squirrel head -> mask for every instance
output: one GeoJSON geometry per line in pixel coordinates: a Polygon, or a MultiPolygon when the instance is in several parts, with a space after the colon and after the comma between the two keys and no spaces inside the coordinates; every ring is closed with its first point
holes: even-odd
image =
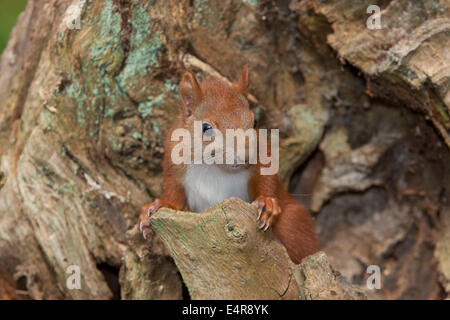
{"type": "MultiPolygon", "coordinates": [[[[225,154],[225,138],[227,129],[241,129],[245,131],[249,129],[253,129],[255,117],[249,106],[245,93],[247,89],[249,80],[248,65],[245,65],[239,79],[235,83],[230,84],[222,80],[210,77],[205,79],[199,83],[192,71],[186,71],[182,76],[179,86],[179,94],[181,107],[181,111],[184,122],[185,128],[193,133],[194,121],[201,121],[202,125],[203,135],[207,131],[213,129],[211,132],[221,131],[224,141],[223,153],[226,158],[229,156],[225,154]]],[[[248,139],[246,139],[245,148],[248,149],[248,139]]],[[[211,141],[214,141],[214,137],[211,137],[211,141]]]]}
{"type": "Polygon", "coordinates": [[[222,80],[210,77],[205,79],[199,84],[193,72],[189,70],[183,74],[179,85],[179,94],[181,105],[181,111],[184,117],[188,120],[211,120],[211,125],[217,124],[216,129],[229,129],[240,128],[244,129],[253,127],[254,117],[253,113],[249,108],[248,102],[244,95],[248,85],[248,65],[245,65],[239,80],[231,85],[222,80]]]}

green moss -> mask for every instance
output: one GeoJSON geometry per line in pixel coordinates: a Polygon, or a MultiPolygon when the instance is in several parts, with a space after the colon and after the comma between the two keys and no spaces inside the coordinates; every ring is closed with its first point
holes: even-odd
{"type": "Polygon", "coordinates": [[[142,137],[141,133],[134,131],[136,132],[132,132],[131,135],[134,139],[138,140],[142,139],[142,137]]]}
{"type": "Polygon", "coordinates": [[[89,137],[93,137],[98,134],[99,126],[104,113],[108,116],[112,116],[115,113],[113,107],[116,103],[117,85],[111,79],[121,66],[124,58],[124,53],[121,42],[123,31],[121,25],[121,16],[114,4],[113,0],[107,0],[103,2],[103,8],[100,14],[89,22],[92,28],[96,30],[97,35],[89,46],[89,59],[84,59],[81,68],[83,82],[72,79],[71,85],[65,88],[67,96],[76,100],[77,107],[76,114],[77,121],[79,125],[84,125],[89,121],[87,128],[89,137]],[[87,100],[85,91],[93,99],[87,100]],[[93,78],[92,74],[99,74],[93,78]]]}
{"type": "Polygon", "coordinates": [[[259,0],[243,0],[243,2],[247,3],[253,6],[257,6],[259,2],[259,0]]]}
{"type": "Polygon", "coordinates": [[[122,150],[123,148],[123,143],[119,141],[118,140],[114,135],[111,135],[110,138],[111,144],[111,148],[112,146],[113,151],[117,152],[122,150]]]}
{"type": "Polygon", "coordinates": [[[208,17],[211,13],[211,10],[208,5],[208,0],[196,0],[195,5],[194,21],[199,25],[211,27],[212,26],[208,21],[208,17]]]}
{"type": "Polygon", "coordinates": [[[253,108],[253,112],[255,117],[255,122],[259,122],[261,118],[261,110],[260,106],[257,106],[253,108]]]}
{"type": "Polygon", "coordinates": [[[291,108],[290,112],[296,128],[298,130],[307,130],[315,136],[319,134],[320,128],[320,123],[308,109],[308,108],[302,105],[296,105],[291,108]]]}
{"type": "Polygon", "coordinates": [[[144,119],[149,116],[152,115],[154,107],[156,106],[164,103],[164,96],[163,94],[159,94],[156,98],[150,101],[146,101],[139,104],[138,107],[138,111],[142,119],[143,118],[144,119]]]}
{"type": "Polygon", "coordinates": [[[438,103],[436,106],[440,114],[446,123],[450,121],[449,110],[447,109],[446,108],[443,103],[438,103]]]}
{"type": "Polygon", "coordinates": [[[300,112],[303,119],[310,124],[315,126],[318,125],[317,121],[311,113],[303,108],[299,108],[300,112]]]}
{"type": "Polygon", "coordinates": [[[153,122],[152,123],[152,128],[155,134],[159,134],[160,132],[159,123],[155,121],[153,122]]]}
{"type": "Polygon", "coordinates": [[[101,13],[99,22],[100,28],[100,33],[94,42],[93,46],[91,48],[92,60],[91,62],[99,69],[101,74],[114,71],[118,69],[123,59],[123,50],[121,47],[121,36],[122,32],[121,25],[121,17],[119,13],[113,11],[113,4],[112,0],[106,0],[103,9],[101,13]]]}
{"type": "Polygon", "coordinates": [[[80,168],[79,168],[78,164],[73,164],[72,167],[72,171],[76,176],[78,173],[80,168]]]}
{"type": "Polygon", "coordinates": [[[124,94],[122,90],[120,88],[114,80],[112,89],[108,78],[104,80],[104,91],[107,98],[106,103],[104,107],[104,112],[105,116],[109,117],[113,117],[116,113],[120,111],[124,111],[122,107],[122,106],[116,104],[116,95],[120,95],[123,96],[124,94]]]}
{"type": "Polygon", "coordinates": [[[42,178],[42,172],[36,168],[35,173],[35,177],[38,179],[42,178]]]}
{"type": "Polygon", "coordinates": [[[234,237],[239,238],[243,236],[237,231],[233,231],[232,233],[234,237]]]}
{"type": "Polygon", "coordinates": [[[86,117],[84,109],[84,104],[87,98],[85,93],[84,92],[84,88],[82,89],[79,84],[78,82],[74,81],[66,88],[67,95],[72,98],[75,99],[77,106],[77,120],[79,125],[84,125],[86,120],[86,117]]]}
{"type": "Polygon", "coordinates": [[[416,74],[411,70],[406,68],[403,68],[405,69],[401,69],[403,70],[401,71],[404,76],[409,80],[413,80],[417,78],[418,78],[416,74]]]}
{"type": "Polygon", "coordinates": [[[143,137],[142,140],[144,144],[144,145],[146,148],[150,147],[150,141],[145,137],[143,137]]]}
{"type": "Polygon", "coordinates": [[[148,13],[142,5],[138,4],[132,12],[132,17],[131,21],[132,31],[130,39],[130,50],[125,68],[118,77],[119,84],[122,88],[126,88],[126,83],[131,80],[135,79],[139,75],[144,76],[147,74],[149,67],[158,67],[163,46],[160,40],[160,36],[159,32],[154,32],[150,23],[150,19],[148,13]]]}
{"type": "Polygon", "coordinates": [[[43,114],[46,121],[47,126],[43,129],[46,131],[48,131],[53,125],[53,121],[52,114],[48,109],[44,109],[44,110],[43,114]]]}
{"type": "Polygon", "coordinates": [[[173,83],[172,80],[173,79],[168,79],[165,83],[165,85],[164,86],[166,91],[172,93],[177,100],[178,98],[178,85],[173,83]]]}

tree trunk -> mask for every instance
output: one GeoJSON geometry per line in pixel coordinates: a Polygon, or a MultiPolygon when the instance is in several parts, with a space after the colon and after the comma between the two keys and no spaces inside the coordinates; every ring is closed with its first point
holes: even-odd
{"type": "MultiPolygon", "coordinates": [[[[209,1],[117,0],[31,0],[19,18],[0,63],[0,298],[65,299],[179,299],[183,297],[181,277],[163,242],[176,241],[163,235],[144,242],[136,228],[140,206],[161,194],[161,164],[164,136],[178,110],[177,82],[182,71],[189,67],[200,75],[212,74],[233,81],[247,61],[251,64],[249,99],[259,127],[281,129],[280,174],[294,197],[310,208],[315,218],[319,236],[330,262],[350,281],[365,288],[367,265],[381,266],[383,287],[368,294],[374,298],[445,298],[450,292],[450,92],[450,13],[447,0],[391,1],[309,0],[298,1],[218,0],[209,1]],[[381,6],[381,30],[366,29],[367,7],[373,3],[381,6]],[[81,289],[68,289],[69,267],[75,265],[81,269],[81,289]]],[[[305,289],[306,278],[293,271],[303,297],[320,298],[324,295],[305,289]]],[[[184,281],[190,283],[180,267],[184,281]]]]}

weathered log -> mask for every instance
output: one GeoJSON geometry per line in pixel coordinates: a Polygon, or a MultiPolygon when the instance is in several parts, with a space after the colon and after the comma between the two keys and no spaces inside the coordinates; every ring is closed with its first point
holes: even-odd
{"type": "Polygon", "coordinates": [[[307,257],[301,265],[296,265],[291,262],[283,245],[270,232],[262,232],[256,227],[257,207],[233,197],[224,201],[201,213],[186,212],[162,209],[152,216],[151,224],[164,243],[175,262],[193,299],[339,299],[364,298],[364,294],[352,287],[343,280],[336,281],[336,275],[327,261],[323,252],[307,257]]]}
{"type": "Polygon", "coordinates": [[[200,1],[176,0],[135,1],[29,0],[25,11],[19,18],[0,62],[0,297],[43,299],[114,298],[135,299],[181,299],[183,288],[175,267],[159,237],[144,242],[135,227],[141,205],[161,195],[161,161],[165,134],[178,110],[177,84],[182,71],[188,67],[200,74],[235,80],[245,62],[251,63],[249,99],[259,127],[280,129],[280,175],[300,202],[310,201],[324,252],[346,278],[364,283],[367,265],[378,264],[383,272],[383,289],[377,291],[378,298],[442,298],[450,294],[449,250],[450,202],[449,81],[448,0],[380,1],[382,30],[365,29],[366,9],[374,1],[332,0],[272,1],[222,0],[200,1]],[[66,285],[68,265],[79,265],[82,272],[82,290],[69,290],[66,285]],[[68,28],[73,19],[79,19],[80,28],[68,28]],[[120,286],[120,293],[111,289],[120,286]]]}

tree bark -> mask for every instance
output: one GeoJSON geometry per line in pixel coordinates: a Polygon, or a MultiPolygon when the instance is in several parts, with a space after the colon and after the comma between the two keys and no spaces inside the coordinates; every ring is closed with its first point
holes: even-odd
{"type": "MultiPolygon", "coordinates": [[[[280,128],[280,174],[293,196],[309,208],[314,216],[325,254],[346,279],[364,288],[369,264],[382,267],[382,289],[369,293],[370,298],[443,298],[449,295],[450,171],[450,123],[449,10],[447,1],[425,0],[358,1],[342,0],[265,1],[235,0],[206,1],[120,0],[93,1],[31,0],[19,18],[0,61],[0,253],[0,298],[35,299],[181,299],[182,281],[168,251],[158,236],[144,242],[137,229],[139,208],[161,194],[161,163],[164,137],[178,110],[177,82],[182,71],[189,67],[201,76],[215,75],[233,82],[247,61],[251,66],[248,98],[259,128],[280,128]],[[372,4],[380,5],[382,30],[366,29],[367,7],[372,4]],[[82,289],[72,290],[67,287],[68,266],[80,266],[82,289]],[[80,29],[72,28],[79,17],[80,29]]],[[[319,294],[303,293],[305,297],[323,297],[319,294]]]]}
{"type": "Polygon", "coordinates": [[[229,199],[200,214],[163,209],[151,217],[151,224],[166,246],[182,276],[192,299],[290,299],[365,299],[365,294],[349,284],[332,269],[323,251],[307,257],[301,265],[296,265],[291,262],[284,247],[271,233],[258,230],[256,221],[257,207],[236,199],[229,199]]]}

